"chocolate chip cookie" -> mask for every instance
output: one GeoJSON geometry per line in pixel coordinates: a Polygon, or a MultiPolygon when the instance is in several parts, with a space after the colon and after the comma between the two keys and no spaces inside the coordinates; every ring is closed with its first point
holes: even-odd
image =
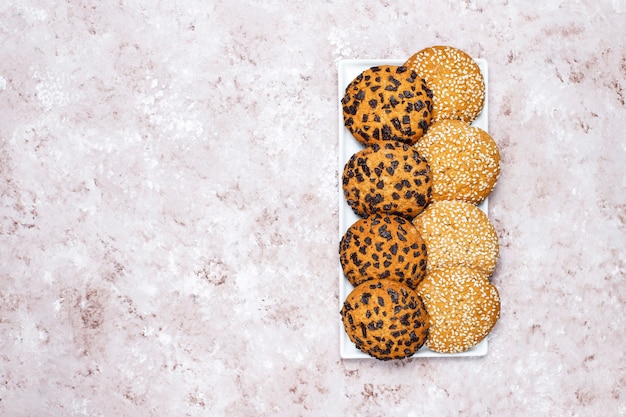
{"type": "Polygon", "coordinates": [[[396,141],[375,143],[355,153],[345,165],[342,177],[342,187],[348,204],[356,214],[362,217],[377,213],[397,214],[411,219],[421,212],[430,201],[432,190],[431,171],[428,163],[413,146],[396,141]]]}
{"type": "Polygon", "coordinates": [[[341,265],[345,276],[352,285],[357,286],[368,279],[391,279],[405,284],[414,290],[426,273],[427,261],[426,245],[416,227],[408,220],[400,216],[383,214],[373,214],[367,218],[357,220],[346,232],[340,241],[339,252],[341,265]]]}
{"type": "Polygon", "coordinates": [[[341,101],[345,126],[358,141],[366,145],[386,140],[404,142],[412,145],[426,132],[431,121],[432,101],[432,93],[421,78],[417,77],[416,73],[403,66],[382,65],[369,68],[358,75],[347,87],[344,96],[341,101]]]}
{"type": "Polygon", "coordinates": [[[403,359],[412,355],[423,346],[427,338],[429,329],[429,322],[428,315],[419,296],[407,286],[395,280],[368,280],[352,290],[346,299],[340,313],[345,330],[348,336],[358,349],[379,360],[403,359]]]}

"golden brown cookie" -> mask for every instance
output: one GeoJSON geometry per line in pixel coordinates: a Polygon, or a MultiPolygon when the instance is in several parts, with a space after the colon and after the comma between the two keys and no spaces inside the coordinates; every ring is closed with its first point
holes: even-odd
{"type": "Polygon", "coordinates": [[[366,281],[352,290],[346,299],[340,313],[345,330],[348,336],[358,349],[379,360],[401,359],[412,355],[423,346],[428,334],[429,324],[428,315],[421,300],[417,294],[407,286],[396,281],[383,279],[366,281]]]}
{"type": "Polygon", "coordinates": [[[422,298],[430,319],[429,335],[426,344],[428,348],[436,352],[445,353],[455,353],[467,351],[482,341],[494,327],[500,315],[500,298],[496,287],[481,273],[473,269],[465,267],[448,268],[438,269],[428,273],[418,286],[417,293],[422,298]]]}
{"type": "Polygon", "coordinates": [[[483,107],[485,99],[485,84],[484,79],[477,62],[462,50],[449,46],[434,46],[423,49],[412,55],[404,65],[417,73],[419,77],[425,80],[426,84],[433,94],[433,107],[432,122],[445,119],[457,119],[470,123],[477,118],[483,107]]]}
{"type": "Polygon", "coordinates": [[[431,194],[431,174],[429,165],[414,147],[400,142],[387,141],[373,144],[355,153],[345,165],[342,177],[342,186],[347,203],[359,216],[364,217],[376,213],[383,213],[396,214],[409,218],[415,217],[429,203],[431,194]]]}
{"type": "Polygon", "coordinates": [[[458,120],[442,120],[431,125],[427,134],[422,137],[419,142],[414,145],[417,150],[428,162],[432,172],[432,201],[449,200],[460,200],[477,204],[489,195],[495,186],[500,173],[500,156],[497,144],[491,136],[483,130],[458,120]]]}
{"type": "Polygon", "coordinates": [[[416,227],[408,220],[400,216],[383,214],[373,214],[367,218],[357,220],[346,232],[340,241],[339,252],[341,265],[345,276],[352,285],[357,286],[368,279],[391,279],[405,284],[414,290],[426,273],[427,257],[426,246],[416,227]]]}
{"type": "Polygon", "coordinates": [[[444,267],[464,266],[471,267],[478,270],[488,276],[492,274],[495,268],[499,252],[498,236],[493,226],[485,213],[475,205],[460,201],[439,201],[432,203],[414,219],[413,223],[426,243],[428,254],[427,272],[444,267]]]}
{"type": "Polygon", "coordinates": [[[362,72],[347,86],[345,94],[341,101],[345,126],[359,142],[367,145],[385,140],[398,141],[410,144],[414,144],[426,131],[431,121],[432,99],[432,94],[423,81],[412,71],[408,71],[406,67],[400,66],[381,65],[370,68],[362,72]]]}

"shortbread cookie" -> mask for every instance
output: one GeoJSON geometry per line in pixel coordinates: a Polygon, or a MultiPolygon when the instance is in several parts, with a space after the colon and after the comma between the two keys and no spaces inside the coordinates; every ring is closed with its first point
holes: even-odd
{"type": "Polygon", "coordinates": [[[460,201],[440,201],[432,203],[414,219],[413,223],[426,243],[428,254],[427,272],[444,267],[466,266],[474,268],[488,276],[492,274],[495,268],[499,252],[498,236],[493,226],[485,213],[475,205],[460,201]]]}
{"type": "Polygon", "coordinates": [[[414,146],[422,157],[426,158],[432,171],[432,201],[449,200],[460,200],[477,204],[489,195],[495,186],[500,173],[500,156],[497,144],[489,134],[480,128],[472,126],[465,122],[457,120],[442,120],[431,125],[427,134],[422,137],[414,146]]]}
{"type": "Polygon", "coordinates": [[[435,270],[427,274],[418,286],[417,293],[422,298],[430,319],[429,335],[426,344],[429,349],[441,353],[456,353],[466,351],[480,343],[490,332],[496,324],[500,314],[500,298],[496,287],[481,273],[473,269],[465,267],[454,267],[435,270]]]}
{"type": "Polygon", "coordinates": [[[426,132],[431,120],[432,100],[432,94],[422,79],[418,78],[415,72],[408,71],[406,67],[383,65],[370,68],[362,72],[347,86],[345,94],[341,101],[345,126],[358,141],[366,145],[385,140],[398,141],[413,144],[426,132]]]}
{"type": "Polygon", "coordinates": [[[346,299],[340,313],[345,330],[349,338],[356,346],[360,350],[375,358],[382,360],[401,359],[412,355],[423,346],[428,334],[429,324],[428,315],[421,300],[417,294],[407,286],[395,280],[368,280],[352,290],[346,299]]]}
{"type": "Polygon", "coordinates": [[[340,241],[339,252],[341,265],[345,276],[352,285],[357,286],[368,279],[391,279],[405,284],[414,290],[426,273],[427,261],[426,246],[416,227],[408,220],[397,215],[373,214],[367,218],[357,220],[346,232],[340,241]]]}
{"type": "Polygon", "coordinates": [[[461,50],[450,46],[434,46],[423,49],[411,56],[404,65],[417,73],[419,77],[425,80],[428,87],[433,93],[433,107],[432,122],[445,119],[457,119],[470,123],[478,117],[484,105],[486,88],[483,76],[478,65],[473,58],[461,50]]]}
{"type": "Polygon", "coordinates": [[[364,217],[376,213],[383,213],[396,214],[412,219],[429,203],[431,194],[431,173],[429,165],[414,147],[400,142],[387,141],[373,144],[355,153],[345,165],[342,177],[342,187],[348,204],[359,216],[364,217]]]}

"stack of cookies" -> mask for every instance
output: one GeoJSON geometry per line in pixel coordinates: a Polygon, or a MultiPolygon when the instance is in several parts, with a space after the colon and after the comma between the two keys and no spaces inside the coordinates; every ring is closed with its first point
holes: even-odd
{"type": "Polygon", "coordinates": [[[478,206],[493,190],[500,172],[500,160],[497,145],[488,133],[472,124],[482,110],[485,102],[485,82],[477,63],[463,51],[449,46],[433,46],[417,52],[401,66],[382,65],[366,69],[350,82],[341,101],[345,127],[364,147],[350,157],[343,170],[342,187],[347,203],[359,219],[347,229],[338,246],[343,274],[353,287],[343,304],[341,315],[346,334],[358,349],[379,360],[401,359],[411,356],[424,346],[438,353],[455,353],[467,351],[482,341],[493,328],[500,315],[500,301],[497,289],[490,281],[498,256],[498,237],[487,216],[478,206]]]}

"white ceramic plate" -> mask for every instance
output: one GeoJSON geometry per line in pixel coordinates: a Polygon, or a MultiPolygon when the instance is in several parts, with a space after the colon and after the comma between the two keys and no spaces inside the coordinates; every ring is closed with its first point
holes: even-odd
{"type": "MultiPolygon", "coordinates": [[[[346,88],[351,81],[363,71],[373,66],[382,65],[402,65],[406,60],[382,59],[369,59],[365,60],[342,60],[338,62],[338,88],[339,158],[338,163],[339,175],[341,176],[345,165],[352,155],[364,148],[344,126],[342,108],[340,101],[344,96],[346,88]]],[[[425,345],[411,357],[445,357],[482,356],[486,355],[488,350],[488,342],[486,337],[483,341],[468,351],[452,354],[442,354],[429,350],[425,345]]],[[[359,219],[346,202],[341,185],[339,185],[339,239],[341,239],[348,228],[359,219]]],[[[357,349],[348,337],[340,320],[339,324],[340,330],[340,356],[345,359],[373,359],[372,357],[357,349]]],[[[472,124],[488,132],[488,66],[486,61],[482,59],[475,59],[484,77],[486,92],[484,107],[479,116],[472,124]]],[[[339,267],[339,308],[341,309],[346,298],[353,288],[344,275],[340,264],[339,267]]],[[[486,199],[478,206],[487,214],[488,199],[486,199]]]]}

